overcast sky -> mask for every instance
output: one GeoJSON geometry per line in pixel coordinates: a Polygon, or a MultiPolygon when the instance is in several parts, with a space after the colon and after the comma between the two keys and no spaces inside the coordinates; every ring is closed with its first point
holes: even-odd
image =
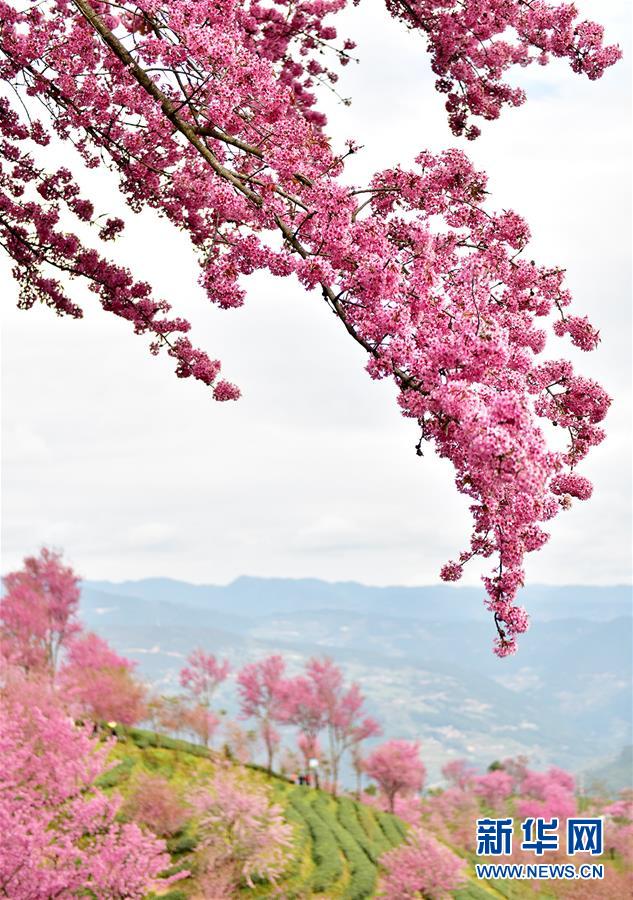
{"type": "MultiPolygon", "coordinates": [[[[239,384],[245,397],[236,404],[215,404],[201,385],[175,379],[168,360],[152,358],[128,326],[96,310],[93,296],[86,295],[84,321],[60,320],[46,309],[18,312],[8,262],[0,260],[3,295],[3,445],[2,566],[4,572],[42,544],[58,546],[85,577],[118,579],[161,575],[222,584],[241,574],[316,577],[372,583],[428,584],[437,581],[440,566],[468,544],[467,501],[456,493],[451,466],[427,453],[422,460],[415,457],[416,428],[398,415],[395,385],[372,382],[364,371],[364,356],[315,293],[307,294],[293,281],[256,276],[249,279],[249,300],[243,309],[223,312],[209,305],[196,283],[197,264],[183,237],[148,214],[128,216],[128,232],[118,254],[193,321],[193,341],[223,360],[225,376],[239,384]]],[[[576,354],[580,369],[605,384],[615,400],[607,422],[608,438],[582,470],[595,481],[594,498],[555,520],[549,545],[526,564],[530,582],[619,583],[630,581],[631,324],[630,319],[630,0],[579,2],[583,14],[600,19],[625,50],[626,59],[595,84],[575,75],[562,62],[518,73],[530,97],[524,108],[506,112],[472,145],[451,138],[422,41],[391,20],[378,0],[366,0],[339,20],[339,33],[356,38],[361,64],[342,69],[340,91],[355,100],[349,109],[327,99],[330,133],[339,145],[352,136],[366,148],[351,161],[350,177],[360,182],[378,168],[409,162],[420,149],[461,145],[488,174],[492,206],[517,210],[529,220],[533,235],[531,256],[544,263],[566,266],[578,314],[588,313],[601,330],[602,342],[596,354],[576,354]]],[[[117,212],[111,183],[102,177],[95,189],[106,212],[117,212]]],[[[569,354],[569,342],[551,342],[551,355],[569,354]]],[[[475,583],[482,569],[473,567],[465,580],[475,583]]]]}

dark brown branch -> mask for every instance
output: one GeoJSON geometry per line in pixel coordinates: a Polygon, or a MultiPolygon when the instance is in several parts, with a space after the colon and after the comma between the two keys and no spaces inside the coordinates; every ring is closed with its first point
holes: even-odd
{"type": "MultiPolygon", "coordinates": [[[[199,130],[181,117],[173,102],[147,74],[121,42],[108,28],[87,0],[73,0],[74,5],[111,51],[126,67],[129,73],[137,82],[161,107],[165,115],[205,160],[217,175],[227,181],[258,208],[262,208],[264,199],[245,185],[238,175],[223,165],[201,139],[199,130]]],[[[321,284],[323,294],[351,336],[372,356],[377,356],[377,350],[355,330],[354,326],[346,319],[344,307],[339,296],[330,285],[321,284]]],[[[276,213],[274,220],[289,245],[303,258],[308,258],[311,254],[298,240],[293,231],[276,213]]],[[[394,365],[392,370],[402,389],[421,390],[420,380],[394,365]]],[[[304,177],[294,176],[300,181],[304,177]]],[[[292,198],[294,202],[302,203],[292,198]]]]}

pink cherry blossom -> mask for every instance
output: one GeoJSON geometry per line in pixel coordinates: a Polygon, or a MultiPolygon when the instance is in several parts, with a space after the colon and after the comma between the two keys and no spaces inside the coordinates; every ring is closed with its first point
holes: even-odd
{"type": "Polygon", "coordinates": [[[254,718],[258,720],[259,728],[266,750],[268,771],[272,770],[274,754],[280,742],[280,736],[273,723],[282,719],[282,706],[285,694],[285,683],[284,679],[285,663],[281,655],[274,655],[257,662],[248,664],[237,674],[237,684],[241,706],[241,715],[245,718],[254,718]]]}
{"type": "Polygon", "coordinates": [[[202,848],[207,854],[207,884],[212,888],[215,869],[220,870],[224,879],[228,875],[235,891],[241,886],[254,887],[254,878],[263,879],[274,884],[282,874],[290,859],[293,833],[291,826],[283,821],[283,810],[279,805],[272,802],[265,787],[241,780],[239,775],[224,767],[219,769],[208,785],[200,787],[190,798],[199,818],[199,830],[202,848]]]}
{"type": "MultiPolygon", "coordinates": [[[[87,169],[106,167],[117,174],[121,194],[133,212],[151,208],[188,236],[200,263],[200,285],[212,303],[229,310],[245,303],[245,276],[261,270],[295,280],[319,299],[366,354],[370,377],[395,379],[400,409],[418,428],[417,453],[427,442],[454,465],[457,489],[468,497],[474,525],[468,547],[442,569],[442,577],[455,581],[471,557],[493,560],[485,584],[500,657],[512,653],[529,620],[515,602],[524,578],[524,558],[549,539],[543,524],[569,505],[570,492],[555,493],[552,480],[571,473],[605,436],[600,426],[611,400],[596,382],[580,375],[564,360],[539,362],[550,330],[586,350],[594,348],[599,334],[584,317],[569,314],[570,299],[561,268],[540,265],[524,256],[530,236],[526,222],[515,212],[488,209],[488,180],[459,149],[433,154],[422,150],[407,169],[395,163],[361,185],[344,178],[345,158],[360,150],[352,140],[338,153],[324,133],[325,116],[317,109],[317,85],[337,83],[327,57],[346,65],[355,41],[340,40],[327,17],[346,8],[346,0],[300,0],[271,6],[233,0],[138,0],[111,5],[97,0],[15,4],[0,0],[0,79],[11,86],[0,99],[0,243],[11,258],[23,309],[43,302],[60,315],[80,317],[83,310],[68,293],[69,280],[86,285],[105,311],[128,321],[137,334],[149,336],[152,354],[164,350],[175,362],[177,377],[200,381],[217,401],[237,400],[240,388],[221,376],[221,363],[189,340],[190,325],[129,270],[109,260],[102,245],[122,234],[121,219],[105,218],[79,187],[79,170],[52,167],[45,152],[52,139],[73,144],[87,169]],[[547,436],[552,425],[568,436],[567,447],[554,449],[547,436]]],[[[387,10],[409,29],[422,34],[454,134],[477,137],[471,118],[495,119],[503,107],[522,104],[525,93],[510,81],[511,70],[558,57],[594,80],[621,56],[596,23],[579,20],[574,6],[516,0],[387,0],[387,10]]]]}
{"type": "Polygon", "coordinates": [[[388,802],[388,808],[390,812],[394,812],[394,804],[397,796],[419,793],[423,785],[426,773],[424,766],[420,758],[420,743],[401,740],[390,740],[376,748],[365,760],[364,769],[371,779],[375,780],[388,802]]]}
{"type": "Polygon", "coordinates": [[[69,706],[80,716],[88,716],[96,721],[115,721],[129,726],[138,723],[145,715],[145,688],[133,673],[135,664],[116,653],[103,639],[91,633],[74,638],[69,644],[64,663],[60,670],[58,679],[60,688],[69,706]]]}
{"type": "Polygon", "coordinates": [[[453,893],[465,880],[466,863],[433,836],[421,828],[412,829],[405,843],[389,851],[381,857],[380,861],[386,870],[386,874],[382,880],[380,896],[384,896],[388,900],[405,900],[423,896],[435,900],[449,900],[453,893]]]}
{"type": "Polygon", "coordinates": [[[220,661],[212,654],[208,654],[199,648],[191,652],[187,660],[187,665],[180,671],[180,683],[183,688],[204,705],[209,706],[214,693],[222,682],[226,680],[230,671],[230,664],[228,660],[220,661]]]}
{"type": "Polygon", "coordinates": [[[71,568],[63,564],[60,554],[43,547],[38,557],[25,557],[22,569],[7,574],[4,578],[4,594],[0,599],[0,645],[3,655],[27,671],[46,671],[53,675],[58,665],[61,652],[80,631],[80,625],[77,618],[80,594],[78,577],[71,568]]]}
{"type": "Polygon", "coordinates": [[[45,897],[97,896],[106,900],[144,897],[151,888],[169,884],[171,880],[159,881],[159,875],[170,863],[164,842],[145,834],[135,823],[121,824],[116,818],[120,801],[115,797],[106,797],[95,785],[96,780],[106,769],[107,745],[99,744],[89,736],[89,730],[76,727],[47,682],[26,679],[5,669],[3,689],[0,693],[0,751],[3,761],[0,770],[0,879],[5,895],[17,900],[45,897]]]}

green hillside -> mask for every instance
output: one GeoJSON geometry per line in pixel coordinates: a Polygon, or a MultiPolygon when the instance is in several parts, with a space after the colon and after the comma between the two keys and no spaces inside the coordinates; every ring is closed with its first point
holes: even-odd
{"type": "MultiPolygon", "coordinates": [[[[282,777],[269,774],[259,767],[237,765],[242,776],[258,784],[266,783],[276,802],[284,808],[286,820],[293,825],[295,853],[281,885],[285,900],[338,900],[367,900],[376,896],[379,868],[377,864],[380,855],[406,838],[407,826],[401,819],[345,796],[336,798],[322,791],[296,785],[282,777]]],[[[106,791],[117,791],[125,798],[136,776],[144,772],[159,774],[178,787],[190,789],[214,773],[218,755],[200,746],[138,729],[125,729],[118,727],[117,742],[112,751],[113,766],[99,781],[106,791]]],[[[455,894],[456,900],[484,900],[491,897],[522,897],[535,892],[518,885],[506,886],[476,881],[469,865],[469,882],[455,894]]],[[[193,823],[189,822],[183,831],[168,841],[174,872],[185,869],[195,872],[197,839],[193,823]]],[[[193,894],[195,887],[193,879],[187,878],[162,895],[163,900],[185,900],[193,894]]],[[[271,895],[270,884],[262,884],[252,889],[244,888],[240,896],[267,897],[271,895]]]]}
{"type": "MultiPolygon", "coordinates": [[[[361,900],[374,896],[378,873],[377,860],[382,853],[401,842],[406,836],[406,825],[397,817],[381,812],[347,797],[335,798],[325,792],[295,785],[281,777],[270,775],[257,767],[240,767],[254,782],[267,783],[275,801],[284,807],[286,818],[294,827],[296,853],[283,883],[286,898],[344,898],[348,900],[361,900]]],[[[214,771],[213,755],[199,746],[138,729],[118,730],[119,740],[112,753],[117,764],[100,780],[105,789],[115,789],[125,797],[127,788],[138,772],[144,770],[166,777],[176,785],[193,785],[214,771]]],[[[195,868],[196,835],[189,825],[183,833],[167,842],[176,868],[195,868]]],[[[191,880],[181,882],[166,896],[172,900],[188,896],[192,888],[191,880]]],[[[262,884],[261,888],[245,889],[244,894],[250,896],[269,896],[270,886],[262,884]]]]}

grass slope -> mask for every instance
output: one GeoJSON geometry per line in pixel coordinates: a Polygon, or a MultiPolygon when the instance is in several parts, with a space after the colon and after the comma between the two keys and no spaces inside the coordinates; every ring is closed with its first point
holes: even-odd
{"type": "MultiPolygon", "coordinates": [[[[407,825],[399,818],[346,797],[335,798],[325,792],[295,785],[283,777],[269,774],[259,766],[239,766],[243,775],[256,784],[267,784],[276,802],[284,808],[286,820],[295,827],[295,854],[281,884],[283,900],[368,900],[376,895],[379,872],[378,859],[386,851],[402,842],[406,838],[407,825]]],[[[179,787],[190,789],[214,773],[216,754],[200,746],[139,729],[118,727],[117,742],[112,751],[113,766],[98,782],[106,791],[115,790],[125,797],[138,774],[144,771],[163,776],[179,787]]],[[[494,884],[476,880],[471,860],[469,862],[468,883],[454,895],[457,900],[489,900],[493,898],[535,896],[534,892],[514,883],[510,891],[501,881],[494,884]]],[[[197,840],[194,828],[190,823],[184,831],[168,841],[174,871],[181,869],[195,870],[195,855],[197,840]]],[[[171,891],[162,895],[162,900],[188,900],[194,888],[193,879],[180,881],[171,891]]],[[[251,889],[244,889],[241,895],[253,897],[271,897],[271,885],[263,884],[251,889]]]]}

